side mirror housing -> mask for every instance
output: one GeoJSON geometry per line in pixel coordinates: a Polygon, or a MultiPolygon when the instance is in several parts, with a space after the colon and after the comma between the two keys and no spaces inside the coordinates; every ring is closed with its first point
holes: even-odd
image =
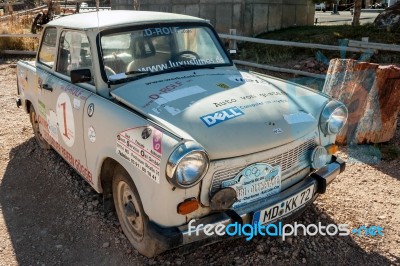
{"type": "Polygon", "coordinates": [[[90,69],[74,69],[76,70],[71,70],[70,73],[71,81],[73,84],[87,82],[92,80],[92,77],[90,69]]]}

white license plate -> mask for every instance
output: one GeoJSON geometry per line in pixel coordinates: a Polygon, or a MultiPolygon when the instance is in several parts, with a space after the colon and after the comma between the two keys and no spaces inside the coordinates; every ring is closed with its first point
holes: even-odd
{"type": "Polygon", "coordinates": [[[260,211],[256,212],[253,217],[253,224],[258,222],[261,224],[266,224],[274,220],[278,219],[291,213],[298,209],[305,204],[311,200],[314,194],[314,185],[311,185],[298,193],[272,206],[260,211]]]}

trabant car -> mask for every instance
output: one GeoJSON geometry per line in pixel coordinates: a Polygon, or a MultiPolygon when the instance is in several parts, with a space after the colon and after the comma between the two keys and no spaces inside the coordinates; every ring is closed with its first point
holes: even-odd
{"type": "Polygon", "coordinates": [[[201,240],[213,239],[199,226],[194,235],[189,225],[225,226],[235,222],[264,225],[292,218],[316,199],[345,167],[345,163],[336,156],[335,137],[347,120],[347,109],[343,104],[318,91],[273,77],[252,72],[238,71],[214,29],[207,20],[184,15],[139,11],[104,11],[67,16],[48,23],[43,30],[36,61],[20,61],[17,65],[18,93],[17,105],[23,107],[30,117],[35,138],[42,148],[55,150],[99,193],[103,194],[104,206],[109,211],[114,206],[122,228],[127,238],[140,253],[150,257],[170,249],[201,240]]]}

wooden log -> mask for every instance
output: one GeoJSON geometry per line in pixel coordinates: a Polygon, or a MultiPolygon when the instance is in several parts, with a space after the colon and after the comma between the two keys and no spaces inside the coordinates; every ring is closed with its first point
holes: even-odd
{"type": "Polygon", "coordinates": [[[351,144],[378,143],[389,141],[394,135],[396,128],[398,116],[400,109],[400,68],[392,65],[388,66],[380,66],[376,64],[361,62],[349,59],[335,59],[331,60],[323,90],[327,94],[343,102],[349,110],[349,117],[346,125],[337,136],[336,141],[340,145],[351,144]]]}

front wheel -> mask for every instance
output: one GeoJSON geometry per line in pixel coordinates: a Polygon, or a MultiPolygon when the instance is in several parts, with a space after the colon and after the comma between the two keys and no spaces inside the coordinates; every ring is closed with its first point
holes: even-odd
{"type": "Polygon", "coordinates": [[[39,128],[40,126],[38,121],[38,117],[33,106],[31,105],[29,110],[30,120],[35,138],[40,147],[47,150],[51,148],[50,146],[43,137],[41,133],[39,128]]]}
{"type": "Polygon", "coordinates": [[[113,183],[113,197],[117,215],[124,233],[133,246],[137,249],[139,253],[148,257],[152,257],[160,253],[160,244],[155,238],[150,236],[150,231],[149,220],[144,211],[142,205],[138,192],[129,174],[120,165],[114,170],[113,183]]]}

